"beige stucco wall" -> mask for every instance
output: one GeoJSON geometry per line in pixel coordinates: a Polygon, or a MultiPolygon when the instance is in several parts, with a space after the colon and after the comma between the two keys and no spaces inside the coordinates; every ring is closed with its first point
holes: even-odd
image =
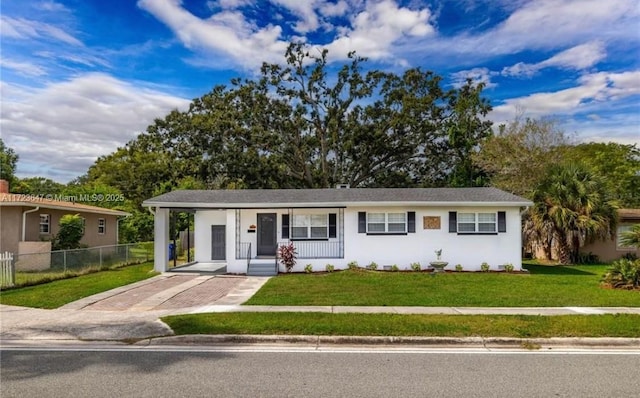
{"type": "MultiPolygon", "coordinates": [[[[639,257],[640,257],[640,249],[622,247],[618,247],[616,238],[612,240],[604,241],[598,241],[585,245],[580,251],[584,253],[592,253],[598,256],[601,261],[610,262],[620,258],[627,254],[632,253],[639,257]]],[[[619,224],[622,225],[633,225],[633,223],[624,221],[619,224]]]]}
{"type": "Polygon", "coordinates": [[[81,241],[81,243],[91,247],[117,244],[117,217],[84,212],[71,213],[66,211],[46,209],[42,209],[36,212],[27,214],[26,240],[30,241],[51,240],[53,236],[59,232],[59,222],[62,217],[67,214],[78,214],[85,219],[85,233],[81,241]],[[51,214],[50,234],[39,234],[39,220],[41,214],[51,214]],[[106,229],[104,234],[98,234],[98,219],[103,217],[106,221],[106,229]]]}
{"type": "Polygon", "coordinates": [[[7,251],[13,253],[18,253],[18,245],[21,233],[21,219],[22,209],[17,207],[10,207],[0,206],[0,252],[4,252],[7,251]]]}
{"type": "MultiPolygon", "coordinates": [[[[85,233],[81,241],[81,243],[91,247],[117,244],[117,216],[96,214],[83,212],[71,212],[59,210],[45,209],[41,209],[35,212],[27,214],[25,240],[29,242],[33,242],[50,241],[59,230],[59,224],[60,218],[66,214],[78,214],[85,219],[85,233]],[[39,234],[39,228],[40,214],[51,214],[50,234],[39,234]],[[103,217],[106,221],[106,228],[104,234],[98,234],[98,219],[103,217]]],[[[18,253],[22,234],[22,213],[35,207],[24,207],[2,206],[0,209],[0,252],[8,251],[14,253],[18,253]]]]}

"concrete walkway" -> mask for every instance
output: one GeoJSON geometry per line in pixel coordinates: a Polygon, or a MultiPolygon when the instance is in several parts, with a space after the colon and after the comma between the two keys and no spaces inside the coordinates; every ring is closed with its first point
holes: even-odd
{"type": "MultiPolygon", "coordinates": [[[[542,308],[520,307],[378,307],[356,306],[245,306],[241,305],[260,289],[269,278],[226,275],[174,274],[165,273],[150,279],[108,291],[73,302],[54,310],[48,310],[0,305],[0,341],[2,346],[40,342],[63,342],[92,341],[132,342],[173,335],[173,331],[158,319],[163,316],[212,312],[311,312],[334,313],[367,313],[476,315],[481,314],[520,315],[627,314],[640,314],[640,307],[550,307],[542,308]]],[[[259,337],[281,342],[283,337],[259,337]]],[[[184,337],[171,339],[172,342],[185,341],[184,337]]],[[[640,339],[633,339],[635,346],[640,346],[640,339]]],[[[236,335],[226,341],[239,341],[236,335]]],[[[386,341],[379,338],[374,341],[386,341]]]]}

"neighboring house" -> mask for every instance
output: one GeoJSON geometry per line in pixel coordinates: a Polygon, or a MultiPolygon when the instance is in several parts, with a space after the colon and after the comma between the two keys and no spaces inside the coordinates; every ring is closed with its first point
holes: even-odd
{"type": "Polygon", "coordinates": [[[252,273],[248,266],[271,264],[273,272],[277,247],[292,241],[296,248],[299,258],[293,271],[301,271],[310,263],[315,271],[324,271],[327,264],[332,264],[337,269],[345,269],[350,261],[357,261],[361,267],[375,261],[381,269],[395,264],[401,269],[409,269],[411,263],[420,262],[423,269],[436,259],[435,250],[442,250],[442,261],[447,261],[449,270],[461,263],[465,270],[479,270],[482,263],[487,262],[494,270],[509,262],[517,270],[521,270],[521,209],[533,205],[530,201],[494,188],[435,188],[431,189],[389,188],[345,188],[335,189],[256,190],[190,190],[175,191],[146,200],[143,205],[151,208],[155,215],[155,270],[166,271],[168,262],[170,212],[194,212],[195,260],[199,262],[224,262],[229,273],[252,273]]]}
{"type": "Polygon", "coordinates": [[[591,253],[598,256],[599,260],[609,262],[620,258],[625,255],[634,254],[640,258],[640,249],[633,247],[623,246],[620,241],[621,234],[630,230],[633,225],[640,223],[640,209],[618,209],[618,216],[619,218],[616,236],[614,239],[603,241],[595,241],[584,246],[581,250],[582,253],[591,253]]]}
{"type": "Polygon", "coordinates": [[[118,218],[130,214],[125,212],[50,198],[31,195],[10,193],[9,186],[6,180],[0,180],[0,252],[8,251],[19,255],[29,253],[50,251],[51,246],[50,241],[58,231],[60,218],[68,214],[78,214],[85,220],[84,234],[81,243],[91,247],[97,246],[114,245],[118,243],[118,218]]]}

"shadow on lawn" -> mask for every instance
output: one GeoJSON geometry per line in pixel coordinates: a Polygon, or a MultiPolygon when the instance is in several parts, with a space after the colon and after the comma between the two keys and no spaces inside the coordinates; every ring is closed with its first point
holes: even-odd
{"type": "Polygon", "coordinates": [[[564,275],[596,275],[600,272],[589,272],[582,270],[580,270],[570,266],[552,265],[541,265],[527,264],[523,264],[523,268],[527,269],[532,274],[564,275]]]}

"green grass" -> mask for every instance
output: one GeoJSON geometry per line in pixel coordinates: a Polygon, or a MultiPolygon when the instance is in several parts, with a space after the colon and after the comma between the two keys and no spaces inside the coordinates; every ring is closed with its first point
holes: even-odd
{"type": "Polygon", "coordinates": [[[617,315],[517,316],[487,315],[409,315],[387,314],[340,314],[318,313],[239,313],[214,313],[171,316],[162,318],[178,335],[191,334],[241,334],[316,335],[389,336],[447,336],[452,337],[483,336],[531,338],[540,337],[640,337],[640,315],[621,314],[617,315]]]}
{"type": "Polygon", "coordinates": [[[136,282],[156,275],[153,271],[153,264],[149,262],[143,264],[118,268],[51,282],[43,284],[7,290],[0,292],[0,304],[52,309],[91,295],[136,282]]]}
{"type": "Polygon", "coordinates": [[[600,280],[606,269],[607,265],[551,266],[527,264],[530,274],[484,273],[449,273],[437,275],[421,272],[392,272],[348,271],[320,274],[286,274],[270,279],[261,290],[244,304],[253,305],[324,305],[383,306],[449,306],[518,307],[537,306],[544,307],[567,306],[640,306],[640,292],[609,289],[600,287],[600,280]]]}

